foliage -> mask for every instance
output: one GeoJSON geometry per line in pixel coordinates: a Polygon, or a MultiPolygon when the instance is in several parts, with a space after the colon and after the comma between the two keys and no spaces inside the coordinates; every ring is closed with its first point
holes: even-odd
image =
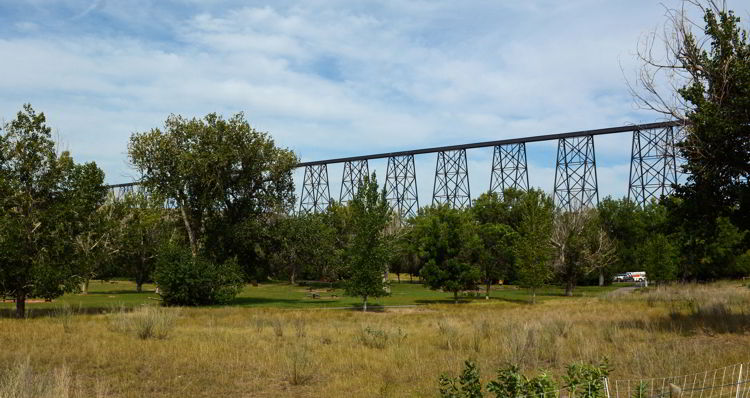
{"type": "Polygon", "coordinates": [[[481,271],[486,287],[486,297],[489,298],[490,288],[493,281],[500,279],[505,279],[511,272],[515,259],[515,248],[519,235],[509,226],[505,224],[496,224],[484,224],[478,226],[478,233],[481,244],[481,251],[479,257],[479,263],[481,271]]]}
{"type": "Polygon", "coordinates": [[[273,251],[269,255],[271,266],[277,274],[287,276],[293,285],[300,275],[308,278],[333,280],[337,277],[339,265],[335,243],[335,230],[330,224],[328,214],[309,213],[292,216],[279,215],[270,226],[273,251]]]}
{"type": "Polygon", "coordinates": [[[291,172],[297,161],[296,156],[289,150],[278,148],[269,135],[253,130],[240,112],[227,120],[212,112],[201,119],[188,119],[175,115],[168,117],[163,130],[156,128],[149,131],[134,134],[130,140],[128,151],[131,162],[142,175],[142,181],[147,189],[175,203],[181,215],[193,256],[197,256],[204,249],[221,262],[235,256],[243,260],[243,267],[248,268],[258,259],[255,244],[262,230],[256,221],[265,215],[290,209],[293,202],[293,182],[291,172]]]}
{"type": "Polygon", "coordinates": [[[163,248],[157,259],[156,269],[153,276],[160,290],[160,294],[166,305],[183,305],[190,306],[220,304],[226,303],[233,299],[241,290],[244,284],[241,271],[235,260],[229,260],[219,265],[199,256],[193,257],[190,252],[177,246],[170,245],[163,248]]]}
{"type": "Polygon", "coordinates": [[[164,200],[156,195],[148,195],[139,190],[127,194],[122,198],[113,202],[111,206],[115,207],[116,221],[114,227],[114,245],[117,250],[116,258],[120,264],[121,271],[126,275],[134,277],[138,292],[142,292],[142,285],[151,278],[161,247],[167,244],[172,237],[172,233],[175,228],[176,217],[173,210],[163,208],[164,200]]]}
{"type": "Polygon", "coordinates": [[[517,272],[519,286],[530,288],[532,292],[532,302],[536,301],[536,290],[542,287],[552,276],[551,263],[554,250],[549,239],[552,233],[555,207],[552,198],[541,191],[532,189],[522,196],[517,206],[520,214],[520,223],[518,228],[519,238],[516,246],[517,272]]]}
{"type": "Polygon", "coordinates": [[[543,372],[530,379],[523,375],[517,365],[510,365],[498,371],[497,379],[489,382],[487,386],[488,391],[494,393],[496,397],[501,398],[541,397],[556,390],[557,386],[555,382],[547,373],[543,372]]]}
{"type": "Polygon", "coordinates": [[[384,277],[387,270],[388,257],[386,239],[384,235],[385,229],[390,219],[391,213],[389,205],[385,197],[385,190],[379,192],[375,173],[370,177],[365,177],[349,205],[351,209],[351,226],[353,233],[351,245],[347,247],[346,256],[349,262],[346,289],[347,295],[362,297],[363,301],[363,311],[367,310],[367,301],[369,297],[378,297],[386,295],[387,282],[384,277]]]}
{"type": "Polygon", "coordinates": [[[440,398],[479,398],[483,397],[479,370],[474,361],[466,360],[464,369],[458,378],[453,378],[444,374],[439,377],[440,390],[440,398]]]}
{"type": "Polygon", "coordinates": [[[597,398],[605,396],[605,392],[603,379],[607,377],[611,371],[609,364],[606,357],[599,365],[592,365],[581,363],[575,363],[568,366],[566,374],[563,378],[566,388],[569,389],[571,394],[583,398],[597,398]]]}
{"type": "Polygon", "coordinates": [[[458,292],[476,288],[476,282],[482,277],[476,264],[481,244],[475,225],[467,212],[457,209],[453,209],[446,205],[438,205],[421,210],[414,222],[415,233],[417,237],[418,250],[425,264],[420,273],[426,285],[432,289],[440,289],[454,293],[454,302],[458,301],[458,292]]]}
{"type": "Polygon", "coordinates": [[[43,113],[38,113],[27,103],[14,120],[3,126],[4,134],[0,136],[0,295],[15,297],[17,316],[23,317],[25,313],[25,302],[28,297],[42,297],[50,299],[77,288],[81,280],[78,276],[89,272],[79,264],[88,265],[87,261],[74,261],[75,247],[74,238],[86,233],[90,226],[88,221],[104,199],[103,174],[94,163],[79,165],[75,164],[69,153],[65,152],[58,155],[43,113]]]}

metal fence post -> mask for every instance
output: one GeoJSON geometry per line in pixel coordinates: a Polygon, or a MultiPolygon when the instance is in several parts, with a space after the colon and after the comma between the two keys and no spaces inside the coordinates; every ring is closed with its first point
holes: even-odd
{"type": "Polygon", "coordinates": [[[608,379],[606,376],[603,380],[603,382],[605,393],[607,398],[610,398],[610,392],[608,383],[608,379]]]}

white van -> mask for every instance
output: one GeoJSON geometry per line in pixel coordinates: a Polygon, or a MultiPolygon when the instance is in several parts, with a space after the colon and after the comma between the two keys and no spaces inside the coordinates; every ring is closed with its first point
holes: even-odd
{"type": "Polygon", "coordinates": [[[627,272],[626,275],[628,280],[631,280],[635,282],[639,282],[647,280],[646,279],[646,272],[644,271],[640,271],[638,272],[627,272]]]}

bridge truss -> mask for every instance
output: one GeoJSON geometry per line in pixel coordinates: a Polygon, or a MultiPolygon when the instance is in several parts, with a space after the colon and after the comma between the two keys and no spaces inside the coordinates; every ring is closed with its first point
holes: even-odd
{"type": "MultiPolygon", "coordinates": [[[[403,219],[416,215],[419,208],[415,156],[436,153],[436,165],[433,187],[432,204],[443,203],[455,208],[471,207],[467,150],[493,146],[493,157],[490,175],[490,191],[500,194],[510,188],[529,190],[529,182],[526,143],[557,140],[557,158],[553,194],[556,204],[563,209],[570,210],[597,205],[599,198],[594,141],[595,136],[620,133],[632,133],[631,161],[628,197],[640,205],[645,205],[651,200],[670,193],[677,180],[676,131],[682,126],[679,122],[671,121],[519,138],[332,159],[298,163],[297,168],[305,168],[299,204],[299,213],[322,212],[332,203],[328,175],[328,165],[344,163],[339,201],[346,202],[353,198],[362,180],[369,172],[369,161],[375,159],[388,159],[385,182],[386,197],[396,213],[403,219]]],[[[121,194],[139,183],[110,185],[114,194],[121,194]]]]}

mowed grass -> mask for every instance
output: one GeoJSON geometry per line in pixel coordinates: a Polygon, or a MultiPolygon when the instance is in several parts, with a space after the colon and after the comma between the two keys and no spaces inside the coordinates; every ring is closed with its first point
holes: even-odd
{"type": "MultiPolygon", "coordinates": [[[[466,358],[476,359],[485,377],[492,377],[497,368],[513,362],[531,374],[541,368],[559,376],[572,361],[597,362],[607,356],[614,369],[610,379],[665,376],[687,374],[747,361],[750,355],[750,289],[735,281],[705,286],[691,285],[639,291],[622,295],[606,295],[566,298],[548,295],[542,303],[533,306],[516,299],[474,300],[457,305],[439,303],[407,308],[387,308],[377,312],[274,307],[170,308],[145,313],[145,319],[123,329],[120,324],[131,315],[118,310],[111,313],[74,315],[70,310],[24,320],[0,318],[0,380],[4,372],[26,362],[38,378],[67,372],[70,397],[394,397],[437,396],[437,377],[444,372],[457,374],[466,358]],[[139,338],[138,327],[158,322],[158,316],[168,316],[166,330],[155,338],[139,338]]],[[[263,285],[262,289],[284,288],[276,285],[263,285]]],[[[449,295],[437,294],[440,300],[449,295]]]]}
{"type": "MultiPolygon", "coordinates": [[[[319,308],[356,307],[361,305],[361,298],[346,296],[344,291],[340,286],[317,282],[311,282],[294,285],[284,282],[269,282],[256,285],[246,285],[242,292],[227,306],[256,307],[302,308],[319,308]]],[[[67,294],[51,302],[31,302],[26,305],[32,317],[37,313],[45,314],[60,305],[66,305],[90,312],[99,312],[122,306],[129,307],[138,305],[158,303],[160,299],[154,291],[155,285],[145,283],[142,293],[137,293],[135,283],[123,280],[91,281],[88,294],[67,294]]],[[[383,306],[415,305],[426,304],[453,303],[453,293],[431,290],[418,283],[400,282],[393,281],[391,285],[391,295],[378,298],[370,298],[368,305],[375,310],[383,306]]],[[[512,286],[493,286],[490,296],[491,300],[518,302],[527,302],[531,299],[529,291],[512,286]]],[[[598,287],[594,286],[580,286],[574,292],[575,297],[595,296],[615,289],[623,285],[598,287]]],[[[537,299],[541,301],[563,297],[563,289],[552,286],[541,289],[537,292],[537,299]]],[[[484,300],[484,289],[473,293],[464,294],[459,298],[462,302],[484,300]]],[[[8,316],[14,304],[10,302],[0,303],[0,315],[8,316]]]]}

